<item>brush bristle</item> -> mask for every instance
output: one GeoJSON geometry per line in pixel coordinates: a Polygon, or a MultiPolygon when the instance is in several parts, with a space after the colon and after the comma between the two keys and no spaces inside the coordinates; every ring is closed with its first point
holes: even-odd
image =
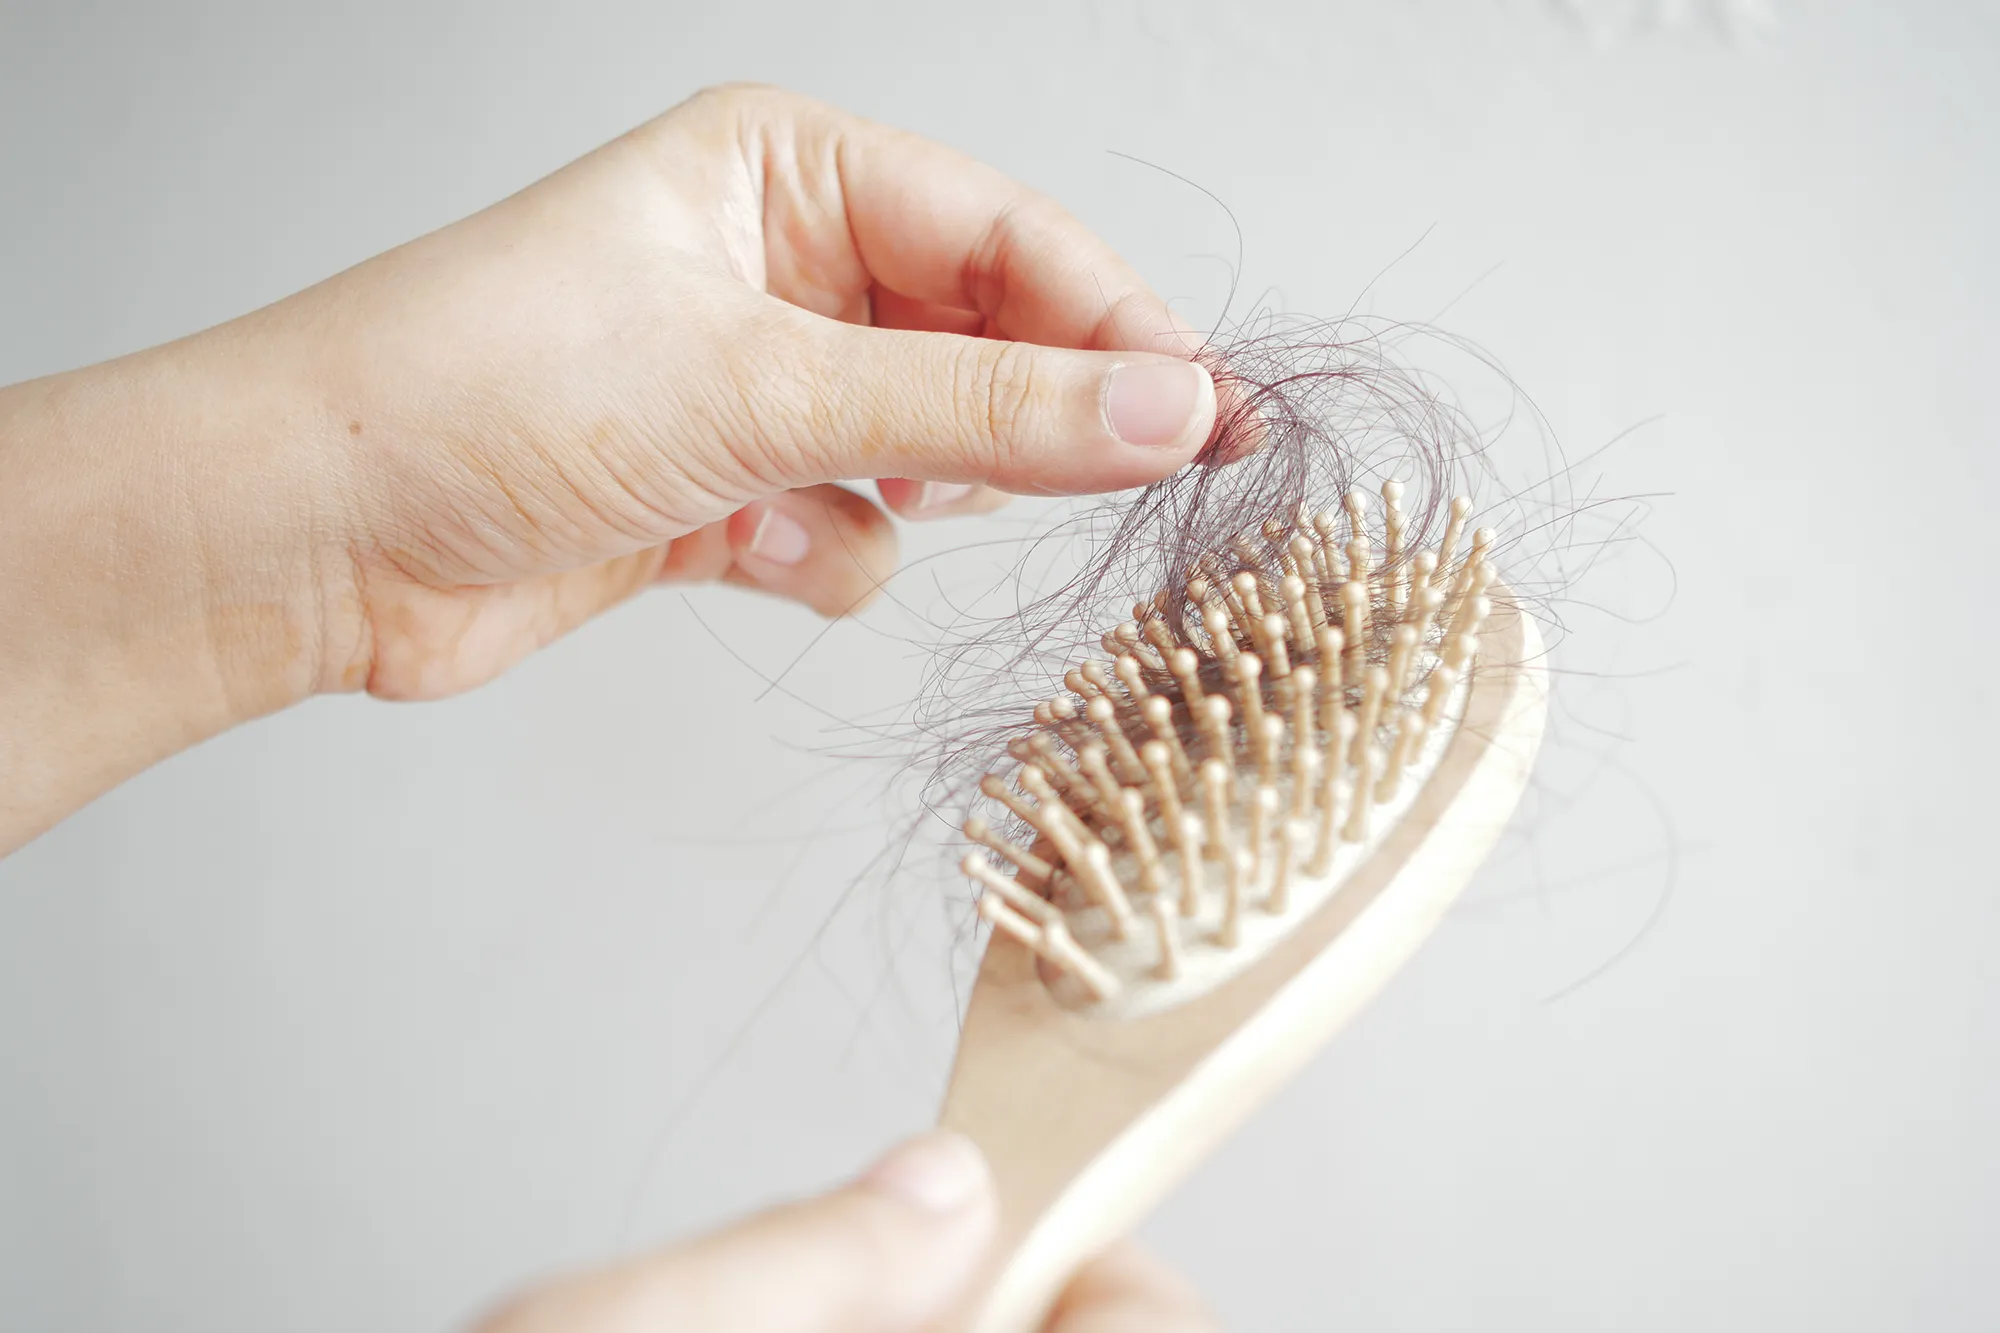
{"type": "Polygon", "coordinates": [[[1283,930],[1284,919],[1325,899],[1382,818],[1406,805],[1452,729],[1488,605],[1492,532],[1481,528],[1459,554],[1469,501],[1454,499],[1442,540],[1431,550],[1408,551],[1399,482],[1385,483],[1380,536],[1369,532],[1366,494],[1350,492],[1339,513],[1295,514],[1195,561],[1184,588],[1134,607],[1134,618],[1102,636],[1108,659],[1081,662],[1064,677],[1068,692],[1036,706],[1033,729],[1010,746],[1013,767],[984,777],[979,790],[1011,814],[1016,837],[1002,836],[977,814],[966,821],[965,834],[994,855],[968,854],[962,868],[981,888],[979,915],[1051,964],[1079,1004],[1128,1003],[1133,993],[1214,984],[1283,930]]]}

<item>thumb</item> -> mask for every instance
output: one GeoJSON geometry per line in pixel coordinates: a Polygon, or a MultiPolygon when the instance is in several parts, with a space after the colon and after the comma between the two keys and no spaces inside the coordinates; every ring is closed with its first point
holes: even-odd
{"type": "Polygon", "coordinates": [[[1090,494],[1149,484],[1188,463],[1207,441],[1216,419],[1216,391],[1207,369],[1186,358],[1145,352],[1094,352],[986,338],[847,325],[801,313],[781,340],[791,345],[745,347],[757,364],[737,368],[731,377],[748,399],[745,412],[756,425],[762,467],[785,474],[765,479],[783,486],[884,477],[986,485],[1021,494],[1090,494]]]}
{"type": "Polygon", "coordinates": [[[775,1209],[660,1255],[533,1294],[480,1327],[480,1333],[821,1333],[917,1333],[951,1309],[978,1265],[993,1231],[996,1208],[990,1176],[977,1148],[960,1136],[936,1131],[895,1149],[852,1184],[823,1196],[775,1209]]]}

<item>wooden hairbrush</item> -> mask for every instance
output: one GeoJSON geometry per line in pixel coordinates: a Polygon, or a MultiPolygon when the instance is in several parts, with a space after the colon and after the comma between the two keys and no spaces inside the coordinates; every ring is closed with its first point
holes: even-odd
{"type": "Polygon", "coordinates": [[[940,1124],[972,1137],[993,1165],[1001,1198],[1000,1239],[982,1293],[956,1324],[967,1333],[1030,1333],[1076,1268],[1137,1223],[1154,1202],[1308,1059],[1414,951],[1492,848],[1525,788],[1546,718],[1546,675],[1536,628],[1495,582],[1485,528],[1457,555],[1470,503],[1456,499],[1436,548],[1406,550],[1400,484],[1384,484],[1381,533],[1370,532],[1367,495],[1350,492],[1339,513],[1296,514],[1198,559],[1185,586],[1160,595],[1102,640],[1110,660],[1084,662],[1064,678],[1070,693],[1035,707],[1033,728],[1010,746],[1011,768],[985,777],[980,791],[1007,815],[998,829],[975,814],[965,832],[987,850],[964,858],[992,933],[969,1005],[940,1124]]]}

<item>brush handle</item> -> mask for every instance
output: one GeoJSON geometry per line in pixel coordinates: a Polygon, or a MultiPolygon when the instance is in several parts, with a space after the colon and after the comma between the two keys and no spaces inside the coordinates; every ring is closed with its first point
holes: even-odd
{"type": "MultiPolygon", "coordinates": [[[[1137,1224],[1152,1205],[1292,1071],[1277,1060],[1212,1080],[1185,1081],[1185,1051],[1170,1043],[1149,1053],[1136,1044],[1108,1051],[1096,1038],[1109,1034],[1075,1031],[1073,1017],[1055,1005],[1037,976],[1035,958],[1009,939],[989,949],[981,981],[1007,1000],[968,1017],[962,1056],[941,1119],[942,1125],[965,1134],[980,1146],[995,1174],[999,1196],[999,1231],[977,1309],[966,1311],[954,1327],[969,1333],[1031,1333],[1078,1268],[1137,1224]]],[[[1299,1062],[1311,1048],[1299,1046],[1299,1062]]]]}

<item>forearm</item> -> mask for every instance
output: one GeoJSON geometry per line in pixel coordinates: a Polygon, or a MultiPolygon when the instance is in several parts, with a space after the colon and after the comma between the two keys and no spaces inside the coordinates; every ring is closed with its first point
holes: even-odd
{"type": "Polygon", "coordinates": [[[0,390],[0,855],[14,849],[105,790],[159,760],[249,718],[277,710],[313,691],[322,667],[317,563],[339,556],[314,442],[326,428],[308,387],[261,334],[254,320],[107,364],[0,390]]]}

